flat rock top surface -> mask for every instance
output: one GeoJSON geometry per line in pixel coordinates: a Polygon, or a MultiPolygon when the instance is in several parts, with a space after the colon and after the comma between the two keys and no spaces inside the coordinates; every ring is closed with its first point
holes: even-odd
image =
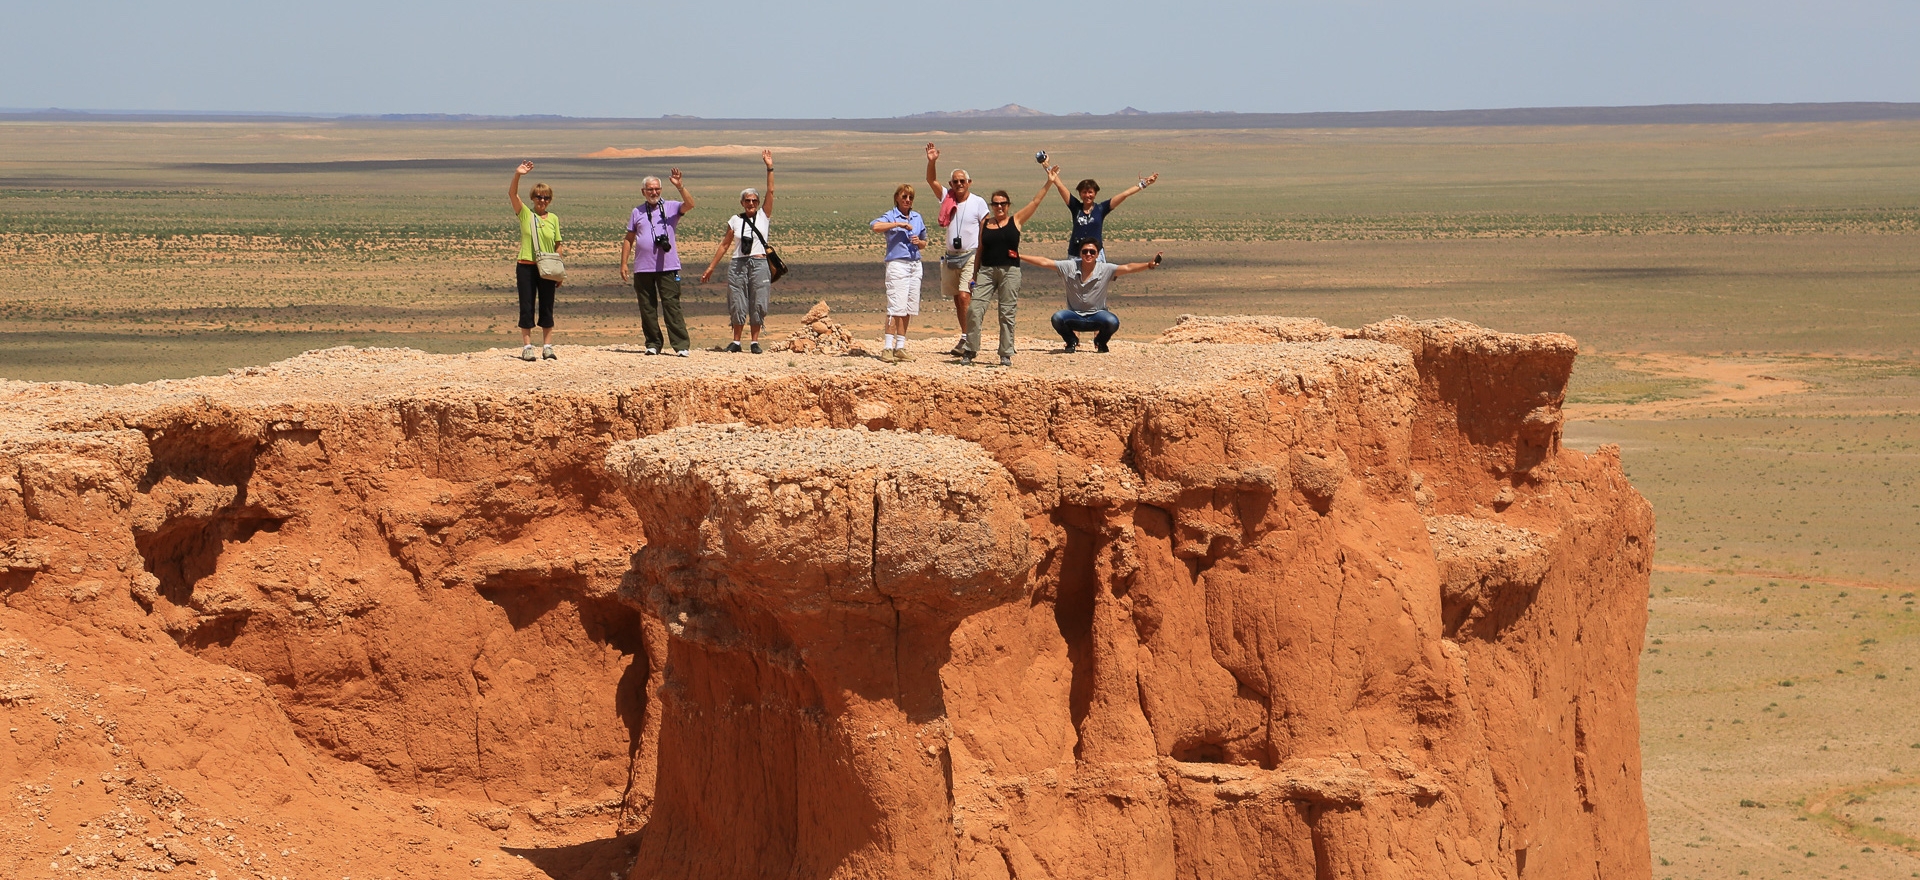
{"type": "Polygon", "coordinates": [[[975,476],[999,470],[999,465],[977,445],[951,437],[887,431],[811,428],[772,430],[741,425],[703,425],[678,428],[618,446],[610,461],[634,479],[685,479],[690,476],[711,483],[739,470],[775,478],[814,474],[841,476],[868,471],[909,471],[958,477],[975,476]]]}
{"type": "Polygon", "coordinates": [[[1339,339],[1322,342],[1254,345],[1174,345],[1116,342],[1106,355],[1086,350],[1071,355],[1026,339],[1011,369],[988,365],[990,357],[964,368],[935,350],[943,344],[929,340],[914,350],[916,361],[891,366],[867,357],[695,352],[690,357],[648,356],[628,346],[557,346],[559,360],[523,362],[518,347],[439,356],[409,349],[341,348],[318,350],[269,365],[237,369],[223,375],[118,386],[0,381],[0,440],[61,425],[88,425],[105,416],[183,404],[212,403],[243,407],[305,403],[356,404],[395,399],[479,400],[545,395],[566,396],[627,392],[655,381],[773,379],[795,376],[852,381],[912,377],[935,383],[986,386],[1040,382],[1154,390],[1206,386],[1233,379],[1294,378],[1311,385],[1378,371],[1411,374],[1412,357],[1399,347],[1364,340],[1339,339]]]}

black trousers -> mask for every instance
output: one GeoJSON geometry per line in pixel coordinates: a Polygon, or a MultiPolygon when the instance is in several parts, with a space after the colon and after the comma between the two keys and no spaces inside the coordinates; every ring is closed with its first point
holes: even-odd
{"type": "Polygon", "coordinates": [[[548,329],[555,327],[553,315],[557,286],[555,281],[540,278],[536,266],[524,263],[516,263],[519,306],[519,329],[530,329],[536,326],[548,329]],[[536,300],[537,304],[537,322],[536,317],[536,300]]]}

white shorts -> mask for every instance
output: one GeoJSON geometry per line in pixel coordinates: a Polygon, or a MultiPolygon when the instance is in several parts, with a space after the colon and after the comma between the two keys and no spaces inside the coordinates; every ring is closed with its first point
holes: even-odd
{"type": "Polygon", "coordinates": [[[890,317],[915,316],[919,315],[923,267],[921,261],[908,259],[888,260],[885,265],[886,314],[890,317]]]}

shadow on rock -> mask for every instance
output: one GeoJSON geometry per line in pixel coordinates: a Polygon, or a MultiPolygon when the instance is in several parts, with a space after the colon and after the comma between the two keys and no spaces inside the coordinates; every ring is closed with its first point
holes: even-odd
{"type": "Polygon", "coordinates": [[[553,880],[617,880],[629,874],[644,831],[640,830],[607,838],[556,847],[502,847],[502,851],[523,858],[553,880]]]}

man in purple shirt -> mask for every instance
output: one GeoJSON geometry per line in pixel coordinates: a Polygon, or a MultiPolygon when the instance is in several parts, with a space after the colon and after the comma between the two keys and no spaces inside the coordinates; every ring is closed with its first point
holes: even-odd
{"type": "Polygon", "coordinates": [[[690,342],[680,301],[680,262],[677,252],[677,226],[684,215],[695,208],[694,201],[684,186],[680,169],[672,167],[669,178],[681,198],[677,201],[663,201],[661,179],[649,176],[643,180],[644,201],[633,209],[623,243],[620,264],[623,281],[630,271],[642,318],[642,327],[649,355],[661,353],[668,341],[680,357],[690,356],[690,342]],[[664,312],[667,336],[664,340],[659,322],[664,312]]]}

